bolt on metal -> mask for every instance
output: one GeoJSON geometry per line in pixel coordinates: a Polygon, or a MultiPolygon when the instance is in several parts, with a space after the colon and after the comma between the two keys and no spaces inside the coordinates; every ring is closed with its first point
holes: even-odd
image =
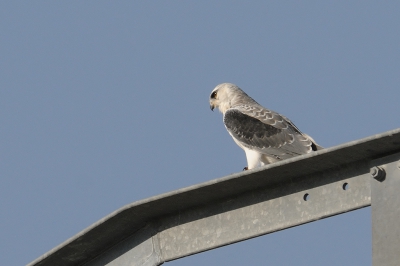
{"type": "Polygon", "coordinates": [[[371,168],[370,173],[375,180],[376,178],[376,180],[381,182],[385,180],[386,176],[385,170],[382,168],[378,166],[376,166],[371,168]]]}

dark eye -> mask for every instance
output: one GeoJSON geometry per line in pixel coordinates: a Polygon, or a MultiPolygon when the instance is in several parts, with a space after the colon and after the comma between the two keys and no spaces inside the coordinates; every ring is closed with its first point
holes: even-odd
{"type": "Polygon", "coordinates": [[[211,95],[211,98],[216,99],[217,93],[215,90],[211,95]]]}

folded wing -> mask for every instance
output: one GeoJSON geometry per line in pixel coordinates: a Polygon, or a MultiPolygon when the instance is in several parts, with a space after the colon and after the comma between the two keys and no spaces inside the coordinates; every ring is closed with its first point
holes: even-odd
{"type": "Polygon", "coordinates": [[[291,121],[275,112],[271,111],[260,106],[248,106],[244,105],[227,110],[224,116],[224,123],[228,131],[235,140],[242,146],[279,159],[284,159],[303,154],[305,154],[317,149],[316,146],[308,136],[300,132],[296,126],[291,121]]]}

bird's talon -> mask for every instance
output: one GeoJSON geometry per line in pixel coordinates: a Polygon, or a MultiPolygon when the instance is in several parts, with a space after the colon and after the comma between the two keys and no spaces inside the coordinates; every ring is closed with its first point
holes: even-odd
{"type": "Polygon", "coordinates": [[[243,171],[249,170],[248,169],[247,165],[246,167],[243,168],[243,171]]]}

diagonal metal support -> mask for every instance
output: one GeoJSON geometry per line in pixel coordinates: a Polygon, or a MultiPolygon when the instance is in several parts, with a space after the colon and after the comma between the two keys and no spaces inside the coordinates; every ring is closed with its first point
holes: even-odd
{"type": "Polygon", "coordinates": [[[232,175],[130,204],[116,211],[29,264],[30,266],[75,265],[95,266],[100,265],[125,265],[156,266],[168,261],[261,235],[270,233],[364,207],[372,204],[373,238],[373,257],[374,265],[399,265],[395,254],[399,254],[399,228],[395,222],[400,218],[400,197],[395,193],[400,189],[398,168],[396,162],[400,156],[400,129],[388,132],[313,153],[269,165],[265,167],[232,175]],[[383,178],[382,171],[386,173],[383,178]]]}
{"type": "Polygon", "coordinates": [[[211,206],[206,206],[183,212],[163,219],[162,226],[160,230],[160,240],[164,260],[168,261],[258,236],[317,220],[364,207],[370,205],[370,179],[368,166],[363,163],[357,163],[348,168],[336,169],[326,173],[319,173],[297,179],[293,179],[282,185],[265,188],[221,201],[211,206]]]}
{"type": "Polygon", "coordinates": [[[87,265],[160,265],[162,261],[168,261],[240,241],[313,221],[364,207],[370,205],[370,176],[368,163],[359,162],[352,165],[326,172],[291,180],[283,185],[263,188],[223,200],[210,206],[208,205],[187,210],[160,219],[156,237],[148,228],[141,230],[134,236],[113,248],[114,251],[106,253],[87,265]],[[160,243],[161,259],[153,247],[155,237],[160,243]],[[140,246],[134,246],[139,239],[144,239],[140,246]],[[126,246],[132,248],[122,254],[116,252],[127,250],[126,246]],[[143,237],[144,231],[148,231],[147,235],[143,237]],[[111,261],[109,253],[113,254],[111,261]]]}

